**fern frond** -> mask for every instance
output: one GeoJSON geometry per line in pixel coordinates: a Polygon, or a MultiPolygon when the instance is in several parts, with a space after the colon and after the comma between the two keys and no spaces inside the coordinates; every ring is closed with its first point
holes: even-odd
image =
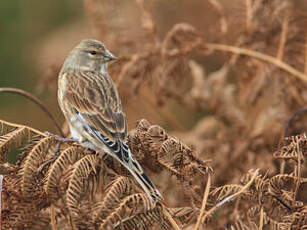
{"type": "Polygon", "coordinates": [[[256,177],[254,181],[255,194],[256,193],[258,194],[263,192],[267,190],[269,182],[269,180],[267,179],[262,178],[264,177],[258,176],[260,177],[256,177]]]}
{"type": "Polygon", "coordinates": [[[135,229],[146,230],[151,227],[158,224],[161,229],[169,229],[172,227],[171,226],[163,215],[162,208],[161,206],[157,206],[157,207],[153,209],[143,213],[139,213],[134,215],[128,216],[129,217],[123,219],[112,225],[112,228],[116,230],[123,230],[121,229],[128,230],[133,230],[135,229]]]}
{"type": "Polygon", "coordinates": [[[133,190],[133,185],[130,179],[126,177],[121,176],[112,181],[111,183],[106,190],[103,197],[103,200],[97,205],[95,213],[96,213],[93,218],[93,219],[95,223],[102,223],[107,217],[113,209],[117,208],[120,203],[121,199],[128,195],[130,195],[133,190]]]}
{"type": "Polygon", "coordinates": [[[24,162],[25,157],[27,156],[34,147],[42,138],[42,136],[40,135],[33,135],[23,146],[19,148],[20,152],[19,156],[18,154],[18,159],[16,163],[19,167],[22,167],[22,165],[24,162]]]}
{"type": "Polygon", "coordinates": [[[37,187],[39,186],[38,181],[38,172],[37,172],[40,165],[45,161],[47,154],[48,154],[51,147],[55,142],[55,139],[52,137],[46,137],[42,139],[37,143],[26,157],[22,168],[21,169],[22,180],[21,181],[21,187],[23,194],[24,197],[35,197],[35,192],[37,187]]]}
{"type": "MultiPolygon", "coordinates": [[[[216,200],[222,200],[227,197],[240,191],[244,186],[235,184],[228,184],[230,185],[226,185],[218,187],[214,189],[210,192],[210,196],[217,196],[216,200]]],[[[251,195],[250,194],[246,189],[243,194],[247,195],[251,195]]]]}
{"type": "Polygon", "coordinates": [[[203,175],[207,174],[212,172],[212,170],[206,163],[201,160],[196,158],[193,154],[191,149],[181,143],[178,139],[174,138],[169,138],[163,142],[158,153],[158,160],[165,169],[177,176],[178,179],[182,179],[189,180],[195,176],[197,172],[203,175]]]}
{"type": "MultiPolygon", "coordinates": [[[[123,200],[121,202],[118,208],[115,209],[101,224],[99,229],[107,229],[110,227],[114,227],[123,220],[125,219],[129,220],[129,218],[132,218],[137,215],[142,213],[146,213],[152,210],[156,207],[156,205],[146,194],[142,193],[137,193],[127,197],[123,200]]],[[[152,219],[153,222],[156,219],[152,219]]],[[[142,226],[140,222],[140,226],[142,226]]]]}
{"type": "Polygon", "coordinates": [[[139,132],[147,131],[149,128],[151,124],[145,119],[140,119],[142,120],[137,121],[136,126],[137,126],[136,128],[138,131],[139,132]]]}
{"type": "Polygon", "coordinates": [[[269,189],[270,193],[271,193],[278,196],[278,195],[282,193],[282,191],[291,189],[291,187],[297,183],[298,178],[294,176],[287,174],[280,174],[273,176],[269,181],[269,189]]]}
{"type": "Polygon", "coordinates": [[[7,122],[0,119],[0,134],[1,136],[16,129],[17,127],[18,129],[18,126],[14,126],[13,124],[7,122]]]}
{"type": "Polygon", "coordinates": [[[49,228],[51,224],[49,223],[51,222],[50,219],[50,214],[48,213],[42,213],[41,215],[37,215],[35,219],[30,223],[31,228],[28,229],[35,230],[49,229],[49,228]]]}
{"type": "MultiPolygon", "coordinates": [[[[258,205],[253,206],[248,209],[246,213],[248,218],[247,218],[251,223],[253,222],[257,223],[259,222],[258,220],[260,217],[262,207],[263,208],[265,208],[261,205],[256,204],[258,205]]],[[[272,217],[270,214],[265,211],[263,213],[263,224],[272,227],[269,229],[279,229],[279,226],[280,222],[272,217]]],[[[269,210],[272,211],[271,207],[269,207],[269,210]]]]}
{"type": "Polygon", "coordinates": [[[145,144],[146,142],[148,147],[147,151],[153,156],[155,156],[159,150],[163,142],[167,140],[168,136],[165,130],[161,127],[157,125],[151,125],[146,132],[144,136],[145,136],[145,144]]]}
{"type": "MultiPolygon", "coordinates": [[[[39,210],[36,209],[34,204],[22,202],[22,203],[10,210],[11,214],[8,218],[4,223],[8,225],[10,227],[6,229],[25,229],[27,225],[31,226],[34,222],[39,221],[35,217],[39,216],[34,214],[39,214],[39,210]]],[[[19,202],[16,199],[15,202],[19,202]]]]}
{"type": "Polygon", "coordinates": [[[274,157],[278,159],[290,160],[294,160],[298,163],[298,159],[304,160],[304,155],[307,155],[305,152],[306,151],[300,151],[300,149],[302,150],[306,149],[307,145],[307,138],[306,133],[295,136],[287,137],[284,139],[284,143],[282,148],[276,152],[274,153],[274,157]],[[300,153],[300,157],[299,155],[300,153]]]}
{"type": "Polygon", "coordinates": [[[224,229],[227,230],[257,230],[259,229],[257,225],[253,222],[245,223],[247,222],[241,219],[239,219],[234,222],[229,224],[227,228],[224,229]]]}
{"type": "Polygon", "coordinates": [[[40,213],[36,211],[32,211],[35,210],[35,207],[30,205],[30,206],[26,204],[22,204],[19,209],[11,211],[14,212],[10,217],[10,218],[7,222],[3,227],[3,229],[17,229],[34,230],[49,229],[50,223],[50,219],[49,214],[45,213],[41,214],[40,213]],[[7,224],[8,226],[5,225],[7,224]]]}
{"type": "Polygon", "coordinates": [[[62,183],[60,182],[64,171],[65,170],[67,169],[69,165],[73,165],[74,163],[82,158],[86,155],[85,150],[83,147],[75,146],[71,146],[60,153],[60,155],[52,165],[49,170],[48,173],[44,187],[46,193],[47,193],[48,197],[51,201],[55,201],[59,197],[58,190],[61,186],[58,186],[62,183]]]}
{"type": "Polygon", "coordinates": [[[169,208],[168,210],[173,217],[174,217],[180,221],[182,225],[188,225],[194,221],[195,221],[199,212],[199,210],[194,208],[188,207],[182,207],[178,208],[169,208]]]}
{"type": "Polygon", "coordinates": [[[271,228],[272,229],[281,229],[279,228],[280,222],[271,217],[265,212],[264,215],[264,223],[265,225],[269,225],[271,228]]]}
{"type": "Polygon", "coordinates": [[[0,162],[4,162],[6,161],[6,157],[8,153],[12,147],[16,147],[17,148],[21,146],[24,139],[29,140],[30,138],[30,131],[27,127],[23,126],[24,127],[19,127],[8,133],[2,136],[0,136],[0,162]]]}
{"type": "Polygon", "coordinates": [[[285,229],[298,230],[305,229],[307,225],[307,206],[305,206],[290,215],[286,216],[285,217],[282,221],[282,223],[279,223],[279,225],[280,229],[284,230],[285,229]]]}
{"type": "Polygon", "coordinates": [[[87,180],[91,173],[96,173],[96,167],[98,166],[99,158],[95,155],[90,154],[85,156],[74,164],[74,168],[71,175],[69,182],[68,188],[66,193],[67,205],[68,208],[73,218],[73,219],[78,217],[79,209],[81,201],[81,196],[82,198],[85,192],[85,181],[87,180]]]}

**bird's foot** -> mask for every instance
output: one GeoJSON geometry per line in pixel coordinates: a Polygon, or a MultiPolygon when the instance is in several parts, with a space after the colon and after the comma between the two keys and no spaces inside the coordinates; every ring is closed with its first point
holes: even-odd
{"type": "Polygon", "coordinates": [[[47,136],[52,137],[56,140],[60,142],[76,142],[79,141],[73,138],[68,138],[59,136],[51,133],[47,131],[44,132],[47,136]]]}
{"type": "Polygon", "coordinates": [[[52,157],[46,161],[41,164],[37,170],[39,172],[40,172],[48,165],[52,163],[56,160],[59,155],[60,151],[60,147],[61,143],[58,143],[56,146],[55,151],[52,157]]]}
{"type": "Polygon", "coordinates": [[[71,138],[67,138],[56,135],[51,133],[47,131],[43,132],[49,137],[53,137],[56,140],[60,142],[56,146],[54,154],[51,158],[44,162],[43,163],[37,170],[39,172],[40,172],[48,165],[52,163],[56,160],[59,155],[60,151],[60,145],[65,142],[78,142],[78,140],[71,138]]]}

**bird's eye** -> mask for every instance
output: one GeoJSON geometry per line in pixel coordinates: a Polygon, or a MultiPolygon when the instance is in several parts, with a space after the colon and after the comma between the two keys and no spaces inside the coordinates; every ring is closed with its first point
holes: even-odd
{"type": "Polygon", "coordinates": [[[98,53],[95,51],[90,51],[89,53],[92,55],[96,55],[98,53]]]}

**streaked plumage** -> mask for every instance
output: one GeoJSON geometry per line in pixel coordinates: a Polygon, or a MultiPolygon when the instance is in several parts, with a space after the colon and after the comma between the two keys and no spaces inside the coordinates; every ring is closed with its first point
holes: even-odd
{"type": "Polygon", "coordinates": [[[104,47],[101,42],[92,39],[82,40],[78,46],[73,49],[66,59],[60,72],[58,83],[58,101],[61,108],[69,125],[72,137],[77,140],[84,146],[100,152],[105,152],[113,156],[129,170],[144,190],[153,200],[162,199],[160,194],[131,153],[127,141],[127,124],[125,115],[122,109],[120,98],[112,80],[107,71],[107,62],[116,58],[104,47]]]}

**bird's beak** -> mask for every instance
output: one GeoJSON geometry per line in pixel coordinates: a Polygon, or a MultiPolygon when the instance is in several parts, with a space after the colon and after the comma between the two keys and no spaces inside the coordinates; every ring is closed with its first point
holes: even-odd
{"type": "Polygon", "coordinates": [[[111,61],[116,59],[116,56],[111,53],[110,51],[106,50],[105,54],[105,58],[106,57],[108,61],[111,61]]]}

